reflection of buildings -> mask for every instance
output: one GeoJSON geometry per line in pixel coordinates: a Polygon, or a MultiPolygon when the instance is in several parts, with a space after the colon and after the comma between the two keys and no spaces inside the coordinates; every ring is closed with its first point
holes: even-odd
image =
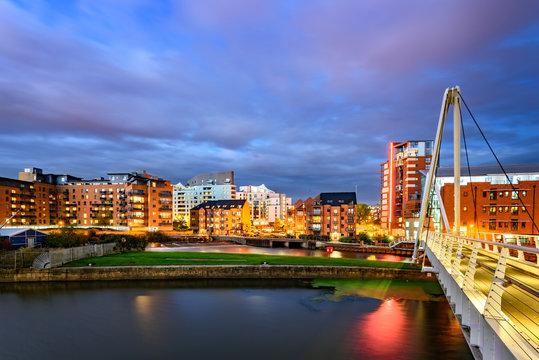
{"type": "Polygon", "coordinates": [[[0,218],[7,218],[20,209],[21,211],[11,220],[10,225],[64,225],[87,226],[114,226],[155,230],[172,230],[172,188],[169,181],[147,174],[144,170],[130,173],[109,173],[107,178],[83,179],[67,175],[43,174],[40,168],[28,168],[19,174],[19,180],[0,178],[0,190],[5,196],[0,197],[0,218]]]}
{"type": "Polygon", "coordinates": [[[239,235],[248,230],[250,223],[249,209],[246,200],[218,200],[216,201],[207,201],[194,207],[190,212],[190,223],[191,227],[195,232],[213,235],[239,235]]]}
{"type": "Polygon", "coordinates": [[[294,221],[287,221],[293,229],[288,232],[295,235],[299,235],[302,228],[305,235],[319,235],[330,236],[337,240],[340,236],[355,237],[355,213],[356,197],[354,192],[341,192],[339,193],[321,193],[315,199],[300,200],[294,204],[293,208],[288,213],[294,221]]]}
{"type": "Polygon", "coordinates": [[[423,184],[421,170],[429,169],[432,155],[432,141],[419,141],[415,140],[401,143],[389,143],[389,160],[381,165],[381,221],[382,229],[386,230],[392,234],[409,238],[413,237],[418,224],[419,213],[421,205],[422,185],[423,184]]]}
{"type": "Polygon", "coordinates": [[[236,186],[234,183],[234,171],[221,172],[198,175],[188,180],[185,186],[180,183],[173,186],[173,194],[174,202],[173,207],[175,219],[183,219],[189,223],[190,210],[194,207],[206,201],[215,200],[223,200],[236,199],[236,186]]]}
{"type": "MultiPolygon", "coordinates": [[[[468,176],[468,167],[461,167],[461,181],[460,194],[461,208],[460,212],[461,220],[461,231],[470,231],[524,234],[538,234],[537,230],[533,226],[532,219],[539,215],[539,204],[536,193],[539,182],[539,164],[533,165],[508,165],[504,166],[515,191],[501,170],[498,166],[475,166],[470,168],[472,176],[468,176]],[[524,207],[520,201],[519,197],[523,201],[524,207]]],[[[436,177],[436,185],[440,190],[442,200],[451,230],[454,226],[454,187],[453,168],[439,168],[436,177]]],[[[438,230],[442,229],[443,223],[439,212],[435,212],[433,216],[438,230]]]]}
{"type": "Polygon", "coordinates": [[[249,202],[251,217],[254,225],[266,225],[269,223],[273,223],[278,218],[284,221],[286,218],[286,211],[291,205],[291,198],[287,198],[285,194],[276,192],[267,188],[263,183],[262,185],[258,186],[248,185],[250,186],[241,186],[239,192],[237,192],[237,198],[246,200],[249,202]]]}

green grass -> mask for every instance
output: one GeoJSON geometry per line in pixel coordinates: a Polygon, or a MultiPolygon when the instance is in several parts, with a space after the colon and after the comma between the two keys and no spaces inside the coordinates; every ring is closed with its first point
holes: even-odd
{"type": "Polygon", "coordinates": [[[406,263],[367,260],[361,259],[327,258],[303,256],[264,255],[256,254],[205,253],[196,252],[131,252],[100,257],[88,258],[74,261],[64,265],[70,267],[88,266],[89,262],[94,266],[131,266],[164,265],[259,265],[265,262],[270,265],[308,265],[341,266],[375,267],[384,268],[417,269],[419,267],[406,263]]]}

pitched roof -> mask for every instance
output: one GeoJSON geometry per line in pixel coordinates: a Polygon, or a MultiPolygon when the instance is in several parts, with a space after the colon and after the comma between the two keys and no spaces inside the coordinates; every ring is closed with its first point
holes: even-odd
{"type": "Polygon", "coordinates": [[[24,228],[13,228],[5,227],[1,229],[0,230],[0,237],[9,237],[25,232],[29,230],[34,230],[34,231],[48,235],[48,234],[42,231],[26,227],[24,228]]]}
{"type": "Polygon", "coordinates": [[[248,200],[213,200],[211,201],[207,201],[192,208],[191,210],[195,210],[215,208],[223,209],[240,208],[244,207],[247,201],[248,200]]]}
{"type": "Polygon", "coordinates": [[[320,193],[320,200],[322,205],[327,205],[350,204],[356,204],[356,196],[355,192],[332,192],[328,193],[320,193]]]}

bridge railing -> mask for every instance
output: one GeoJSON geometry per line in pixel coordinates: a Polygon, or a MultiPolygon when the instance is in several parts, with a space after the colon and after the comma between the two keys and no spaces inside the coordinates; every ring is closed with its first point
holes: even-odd
{"type": "MultiPolygon", "coordinates": [[[[462,308],[467,303],[458,297],[463,293],[479,314],[483,316],[493,330],[504,342],[516,358],[539,359],[539,273],[537,239],[532,239],[525,247],[517,240],[520,235],[497,237],[501,240],[515,239],[514,244],[432,232],[424,232],[422,238],[426,243],[426,253],[434,268],[439,269],[439,280],[446,289],[446,294],[455,307],[455,314],[461,314],[463,328],[475,326],[473,313],[462,308]]],[[[484,340],[475,338],[470,342],[489,351],[492,345],[483,344],[484,340]]],[[[475,337],[479,336],[475,331],[475,337]]]]}

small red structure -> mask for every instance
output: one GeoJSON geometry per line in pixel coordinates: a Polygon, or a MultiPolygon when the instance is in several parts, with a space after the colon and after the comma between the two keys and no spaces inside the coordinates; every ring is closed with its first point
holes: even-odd
{"type": "Polygon", "coordinates": [[[326,251],[328,254],[332,254],[334,250],[333,247],[326,247],[326,251]]]}

